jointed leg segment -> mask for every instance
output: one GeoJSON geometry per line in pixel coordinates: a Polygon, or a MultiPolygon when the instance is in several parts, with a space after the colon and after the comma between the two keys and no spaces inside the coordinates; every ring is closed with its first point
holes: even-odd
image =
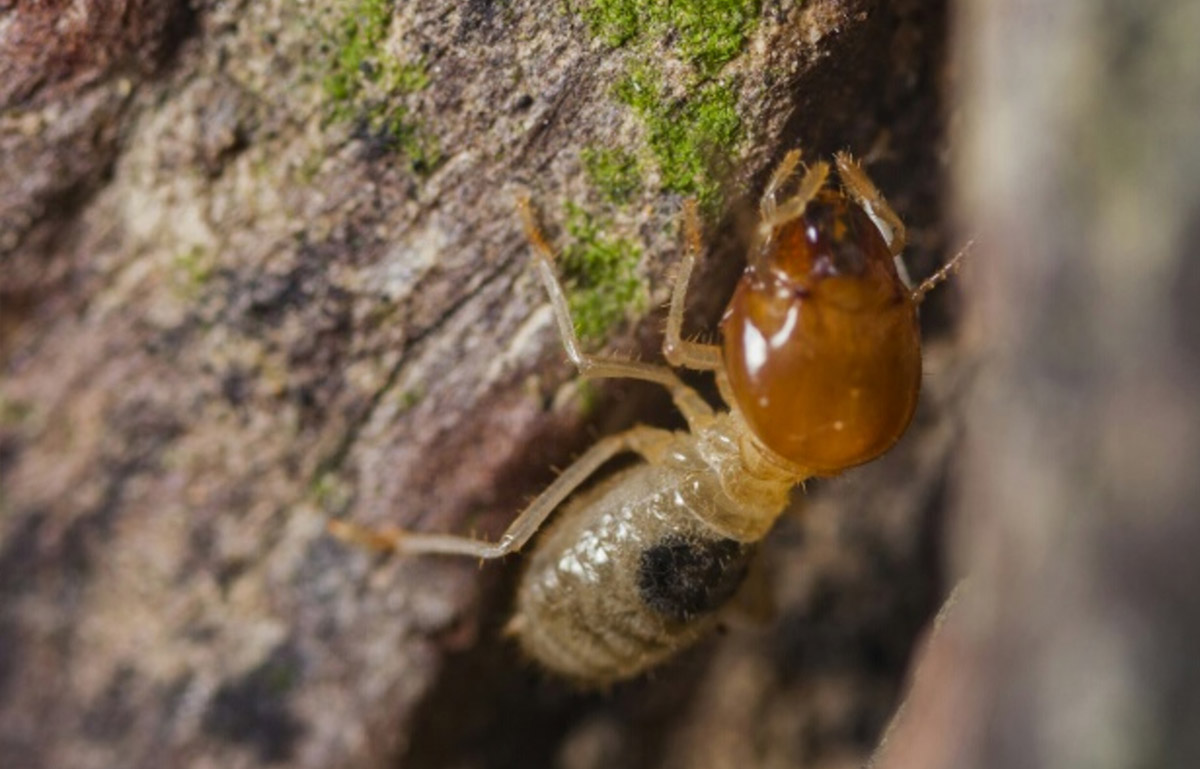
{"type": "Polygon", "coordinates": [[[824,184],[829,172],[828,164],[819,161],[807,169],[794,195],[780,207],[776,199],[779,189],[790,179],[799,163],[801,156],[800,150],[794,149],[787,153],[773,173],[764,190],[760,204],[761,219],[764,227],[772,229],[802,214],[807,205],[824,184]]]}
{"type": "Polygon", "coordinates": [[[395,528],[373,529],[338,520],[329,522],[329,531],[340,539],[375,550],[411,554],[451,554],[472,556],[484,559],[495,559],[518,550],[527,543],[559,505],[592,474],[615,455],[624,451],[634,451],[651,462],[660,461],[673,436],[669,431],[643,426],[639,426],[622,433],[602,439],[571,465],[532,502],[513,522],[497,542],[489,542],[468,537],[439,534],[412,533],[395,528]]]}
{"type": "Polygon", "coordinates": [[[771,220],[775,217],[777,206],[776,196],[778,191],[790,178],[799,162],[801,155],[800,150],[794,149],[786,154],[784,158],[773,172],[764,189],[760,204],[760,215],[764,221],[771,220]]]}
{"type": "Polygon", "coordinates": [[[584,376],[599,378],[630,378],[654,382],[668,389],[674,402],[693,430],[713,417],[713,410],[701,396],[685,384],[667,367],[637,361],[598,357],[584,353],[577,337],[566,298],[553,267],[555,255],[535,222],[527,198],[518,198],[518,208],[528,237],[534,247],[536,266],[550,299],[563,344],[569,358],[584,376]]]}
{"type": "Polygon", "coordinates": [[[778,227],[802,215],[808,204],[824,185],[829,175],[829,165],[822,161],[816,162],[807,169],[791,198],[777,206],[775,199],[778,188],[788,180],[799,161],[800,155],[799,150],[791,150],[773,174],[765,190],[760,207],[762,214],[761,226],[764,237],[768,236],[778,227]]]}
{"type": "MultiPolygon", "coordinates": [[[[468,537],[445,534],[414,533],[391,527],[374,529],[339,520],[329,522],[329,531],[339,539],[375,550],[417,554],[448,554],[474,556],[483,559],[498,558],[518,550],[527,543],[559,505],[600,467],[617,454],[626,451],[636,452],[650,462],[662,461],[666,448],[675,438],[669,431],[639,425],[622,433],[602,439],[571,465],[517,517],[497,542],[489,542],[468,537]]],[[[527,235],[533,246],[537,268],[550,298],[564,347],[569,357],[586,377],[627,377],[660,383],[669,390],[677,406],[694,429],[713,417],[713,411],[698,393],[688,387],[668,368],[634,361],[601,358],[585,354],[576,335],[565,295],[553,269],[554,253],[534,221],[527,198],[518,199],[518,207],[527,235]]]]}
{"type": "MultiPolygon", "coordinates": [[[[835,155],[835,160],[843,186],[855,201],[869,214],[882,220],[893,231],[889,246],[905,284],[911,288],[912,284],[901,256],[906,244],[906,230],[904,224],[856,161],[848,153],[842,152],[835,155]]],[[[928,292],[959,269],[962,258],[972,244],[968,244],[936,272],[911,291],[914,302],[920,303],[928,292]]]]}
{"type": "Polygon", "coordinates": [[[841,181],[848,194],[869,214],[882,220],[891,229],[891,236],[888,245],[893,256],[898,256],[903,252],[906,242],[906,230],[904,224],[856,161],[847,152],[840,152],[835,155],[835,160],[841,181]]]}
{"type": "Polygon", "coordinates": [[[685,253],[680,263],[673,288],[663,347],[664,356],[672,365],[688,367],[697,370],[718,370],[723,366],[720,346],[687,341],[682,338],[682,325],[688,286],[698,255],[702,247],[699,220],[694,199],[684,203],[684,223],[686,243],[685,253]]]}

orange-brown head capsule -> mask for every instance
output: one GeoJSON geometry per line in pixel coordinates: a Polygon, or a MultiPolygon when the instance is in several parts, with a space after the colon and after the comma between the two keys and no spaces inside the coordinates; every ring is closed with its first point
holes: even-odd
{"type": "Polygon", "coordinates": [[[777,227],[745,272],[722,321],[725,366],[737,405],[753,432],[766,447],[795,464],[819,474],[832,474],[880,455],[899,439],[913,416],[920,384],[921,360],[916,301],[900,277],[883,236],[865,212],[840,191],[824,188],[811,200],[803,214],[777,227]]]}

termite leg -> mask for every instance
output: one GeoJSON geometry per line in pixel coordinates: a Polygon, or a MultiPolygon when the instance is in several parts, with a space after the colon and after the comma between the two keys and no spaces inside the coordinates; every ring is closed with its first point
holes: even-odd
{"type": "Polygon", "coordinates": [[[495,559],[516,551],[528,542],[558,506],[599,468],[618,453],[632,451],[641,455],[651,463],[661,461],[666,447],[673,439],[672,432],[645,426],[638,426],[624,432],[602,439],[575,461],[530,504],[513,522],[496,543],[457,535],[415,533],[391,527],[374,529],[339,520],[330,521],[329,530],[332,535],[344,541],[378,551],[411,554],[447,554],[473,556],[482,559],[495,559]]]}
{"type": "Polygon", "coordinates": [[[841,181],[848,194],[873,219],[880,219],[891,231],[888,246],[893,256],[899,256],[904,250],[906,243],[906,230],[904,224],[869,178],[858,162],[845,152],[840,152],[835,155],[835,160],[841,181]]]}
{"type": "Polygon", "coordinates": [[[778,190],[784,185],[794,172],[801,156],[800,149],[793,149],[787,153],[772,174],[764,190],[760,203],[760,211],[762,220],[769,220],[774,218],[777,204],[776,197],[778,190]]]}
{"type": "Polygon", "coordinates": [[[720,395],[725,404],[731,407],[737,402],[727,373],[723,367],[715,372],[715,381],[720,395]]]}
{"type": "Polygon", "coordinates": [[[685,384],[668,367],[629,360],[595,356],[584,353],[577,336],[565,294],[554,270],[555,254],[536,224],[527,198],[521,197],[518,201],[518,208],[527,236],[534,248],[536,266],[551,302],[563,345],[569,359],[575,364],[582,375],[594,378],[630,378],[654,382],[663,386],[669,391],[674,402],[692,429],[697,429],[713,418],[713,410],[699,394],[685,384]]]}
{"type": "MultiPolygon", "coordinates": [[[[798,186],[794,195],[777,207],[771,205],[765,207],[772,209],[769,216],[764,216],[760,224],[760,230],[764,240],[770,237],[776,228],[802,215],[808,204],[824,185],[829,173],[829,165],[823,161],[815,163],[807,169],[798,186]]],[[[774,197],[774,190],[770,190],[770,194],[774,197]]],[[[786,157],[784,163],[788,163],[786,157]]]]}
{"type": "MultiPolygon", "coordinates": [[[[695,343],[682,338],[682,326],[687,291],[695,264],[702,247],[699,221],[694,200],[687,200],[684,206],[685,252],[680,264],[673,289],[663,350],[666,358],[672,365],[701,370],[719,370],[722,366],[721,348],[717,345],[695,343]]],[[[799,163],[801,155],[799,149],[788,152],[773,173],[766,186],[760,203],[762,236],[766,239],[770,237],[776,227],[803,214],[807,205],[825,183],[829,172],[829,165],[820,161],[807,169],[794,195],[779,206],[776,199],[779,189],[789,180],[799,163]]]]}
{"type": "Polygon", "coordinates": [[[689,341],[682,338],[682,324],[688,286],[698,255],[702,248],[699,219],[694,199],[684,203],[684,224],[686,247],[674,282],[663,347],[664,356],[673,366],[681,366],[698,370],[719,370],[723,366],[720,346],[689,341]]]}

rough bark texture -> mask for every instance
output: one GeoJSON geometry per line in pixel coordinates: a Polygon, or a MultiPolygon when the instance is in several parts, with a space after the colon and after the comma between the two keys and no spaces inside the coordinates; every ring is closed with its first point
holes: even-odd
{"type": "MultiPolygon", "coordinates": [[[[323,526],[335,514],[365,523],[492,534],[594,435],[640,420],[675,425],[660,392],[616,383],[581,389],[564,361],[511,204],[515,191],[530,190],[558,243],[572,202],[610,234],[640,245],[639,284],[647,294],[606,336],[611,348],[655,356],[683,195],[699,194],[714,202],[690,323],[712,327],[740,266],[738,226],[772,164],[787,150],[871,152],[871,173],[910,227],[910,270],[927,274],[950,247],[942,216],[945,5],[934,0],[817,0],[744,5],[753,18],[729,62],[690,57],[684,22],[622,41],[588,13],[602,4],[373,2],[131,0],[123,3],[0,3],[0,16],[0,746],[5,767],[263,766],[565,767],[850,766],[867,755],[895,703],[913,638],[939,602],[937,529],[967,370],[943,332],[954,315],[953,287],[927,303],[927,388],[911,434],[882,461],[815,488],[767,544],[763,579],[776,592],[776,617],[701,646],[655,676],[605,693],[581,694],[528,668],[498,635],[516,562],[485,567],[455,559],[376,559],[329,540],[323,526]],[[738,125],[724,145],[663,146],[654,134],[705,93],[732,94],[738,125]],[[595,149],[624,149],[639,161],[642,181],[617,204],[583,168],[595,149]],[[677,112],[656,116],[613,85],[648,70],[677,112]],[[700,159],[694,190],[670,176],[672,151],[700,159]]],[[[981,247],[976,262],[1002,263],[997,246],[981,247]]]]}

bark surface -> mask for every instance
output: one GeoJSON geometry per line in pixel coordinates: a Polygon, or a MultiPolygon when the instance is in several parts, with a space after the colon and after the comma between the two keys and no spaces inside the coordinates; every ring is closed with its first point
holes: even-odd
{"type": "MultiPolygon", "coordinates": [[[[946,6],[933,0],[822,0],[730,4],[747,16],[731,55],[712,53],[707,22],[677,18],[623,39],[595,13],[621,4],[504,3],[143,0],[0,4],[0,714],[0,753],[8,767],[266,766],[563,767],[850,766],[867,755],[894,707],[914,636],[939,603],[938,527],[969,367],[948,335],[957,307],[953,286],[925,304],[927,386],[911,434],[881,462],[817,485],[768,542],[762,583],[775,592],[775,616],[699,647],[654,677],[599,694],[579,693],[528,668],[499,634],[517,561],[484,567],[454,559],[375,559],[327,537],[327,519],[492,535],[592,437],[639,421],[677,426],[662,393],[616,382],[582,388],[565,362],[512,205],[515,192],[530,191],[556,244],[588,239],[570,226],[572,205],[607,238],[637,244],[639,292],[601,341],[626,355],[656,356],[684,196],[707,196],[709,249],[696,276],[689,325],[711,329],[741,268],[744,223],[771,166],[796,145],[813,157],[844,148],[868,157],[870,173],[910,228],[909,270],[927,275],[957,242],[943,223],[946,6]],[[589,165],[601,150],[633,156],[640,180],[616,191],[589,165]],[[619,86],[641,76],[659,87],[656,105],[619,86]]],[[[981,246],[977,263],[1001,262],[981,246]]]]}

